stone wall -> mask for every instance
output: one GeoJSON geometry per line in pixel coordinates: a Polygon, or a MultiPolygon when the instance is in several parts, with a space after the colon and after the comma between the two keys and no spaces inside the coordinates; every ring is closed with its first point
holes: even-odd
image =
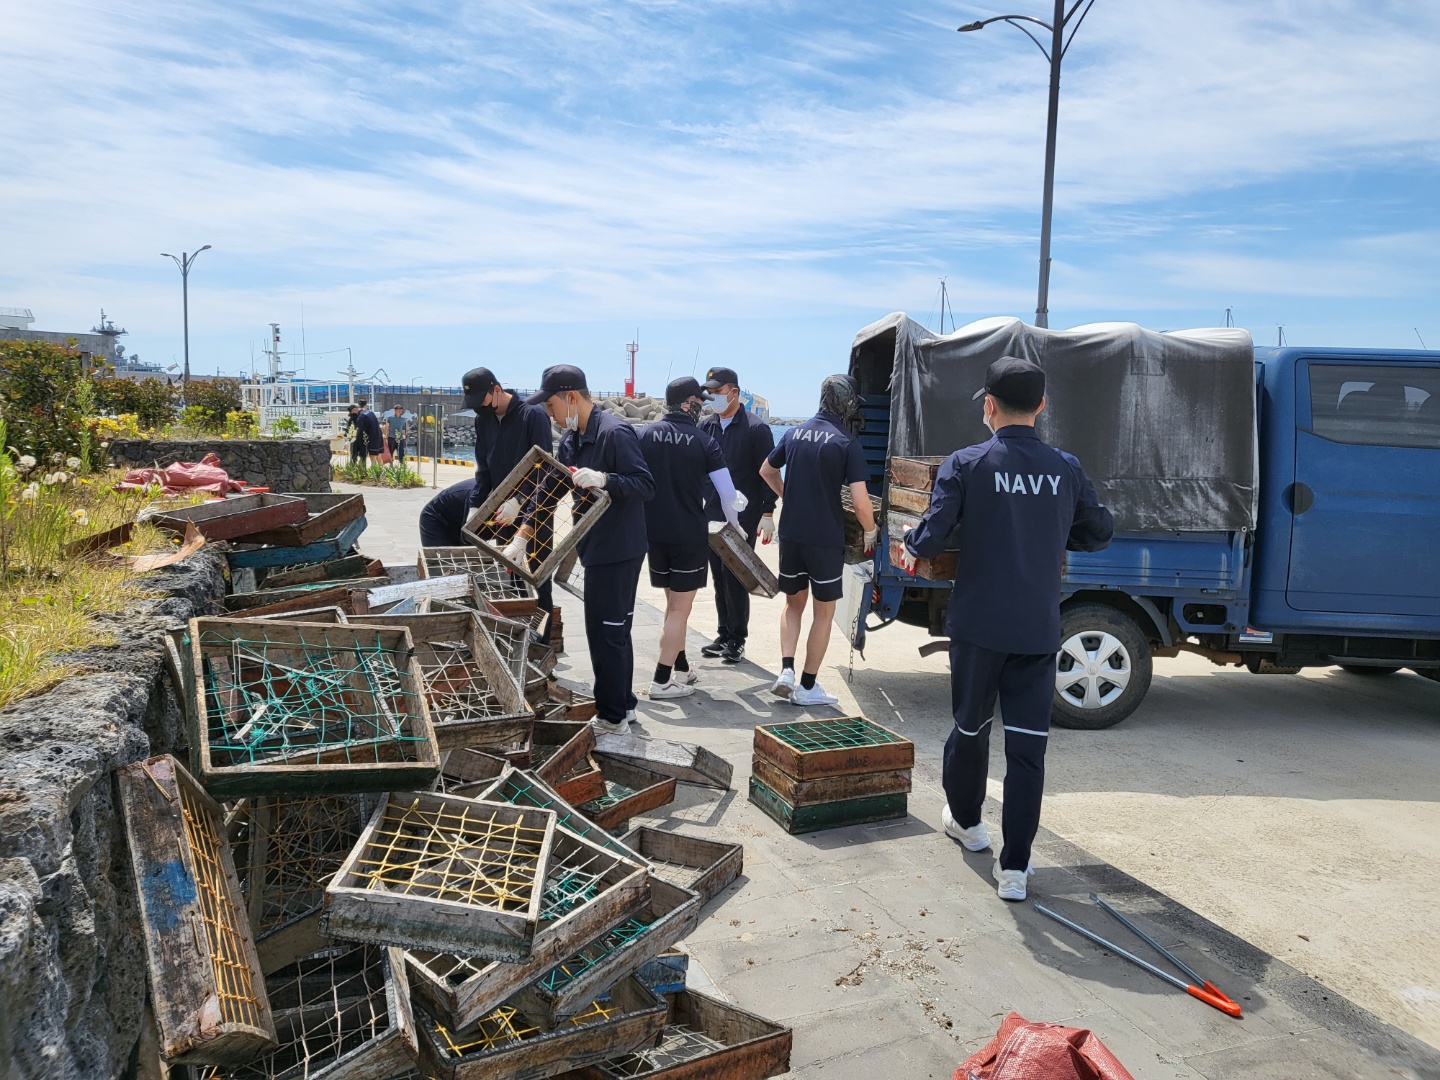
{"type": "Polygon", "coordinates": [[[0,710],[0,1076],[17,1080],[102,1080],[130,1072],[146,999],[146,976],[137,899],[113,772],[119,766],[176,748],[184,740],[180,703],[164,665],[163,630],[196,615],[216,612],[224,592],[224,556],[205,548],[186,561],[155,573],[147,584],[155,596],[105,620],[117,643],[68,656],[80,671],[47,692],[0,710]]]}
{"type": "Polygon", "coordinates": [[[330,492],[331,449],[329,441],[310,439],[276,439],[164,441],[118,439],[111,442],[108,453],[113,464],[123,468],[165,466],[178,461],[198,462],[206,453],[215,453],[230,476],[252,484],[267,486],[276,492],[330,492]]]}

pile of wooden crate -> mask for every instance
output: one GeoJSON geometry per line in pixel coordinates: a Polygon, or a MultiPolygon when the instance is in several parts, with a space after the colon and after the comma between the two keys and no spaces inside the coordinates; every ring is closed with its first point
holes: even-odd
{"type": "MultiPolygon", "coordinates": [[[[941,457],[895,457],[889,460],[886,500],[888,509],[886,522],[890,548],[889,554],[891,565],[900,565],[900,547],[905,532],[918,526],[929,505],[939,467],[945,459],[941,457]]],[[[953,580],[956,572],[956,555],[954,549],[948,549],[935,557],[918,559],[914,576],[934,580],[953,580]]]]}
{"type": "Polygon", "coordinates": [[[906,817],[914,757],[913,743],[861,716],[762,725],[755,727],[749,799],[791,834],[906,817]]]}
{"type": "Polygon", "coordinates": [[[603,754],[589,723],[585,696],[563,688],[537,711],[523,693],[527,673],[548,663],[533,654],[532,624],[475,609],[354,615],[337,608],[328,613],[192,620],[171,655],[187,708],[191,768],[165,755],[121,769],[120,784],[150,977],[152,1029],[142,1047],[141,1073],[211,1080],[366,1077],[374,1080],[658,1077],[704,1074],[759,1079],[788,1069],[790,1030],[685,988],[686,956],[677,946],[742,868],[740,846],[654,828],[627,829],[630,818],[673,800],[677,780],[728,786],[729,768],[695,746],[607,735],[603,754]]]}

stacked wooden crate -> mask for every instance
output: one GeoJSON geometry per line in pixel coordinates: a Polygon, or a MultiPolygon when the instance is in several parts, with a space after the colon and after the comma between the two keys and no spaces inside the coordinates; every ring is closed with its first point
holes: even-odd
{"type": "Polygon", "coordinates": [[[915,751],[912,742],[860,716],[756,726],[749,795],[750,801],[792,834],[905,817],[915,751]]]}
{"type": "MultiPolygon", "coordinates": [[[[904,533],[918,526],[929,505],[937,474],[944,457],[896,457],[889,460],[886,530],[889,541],[889,556],[892,565],[899,566],[904,533]]],[[[947,550],[936,556],[917,560],[914,576],[933,580],[954,580],[957,556],[953,550],[947,550]]]]}

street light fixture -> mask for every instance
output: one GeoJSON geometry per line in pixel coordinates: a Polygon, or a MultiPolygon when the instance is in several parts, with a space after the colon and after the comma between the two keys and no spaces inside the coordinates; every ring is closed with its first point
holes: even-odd
{"type": "Polygon", "coordinates": [[[1050,75],[1038,293],[1035,323],[1039,327],[1048,328],[1048,300],[1055,158],[1061,62],[1080,26],[1095,0],[1076,0],[1066,13],[1066,0],[1055,0],[1053,21],[1049,23],[1031,16],[1017,15],[1003,15],[968,23],[959,27],[958,32],[974,32],[994,22],[1006,22],[1020,30],[1035,43],[1050,64],[1050,75]],[[1024,23],[1033,23],[1050,33],[1051,41],[1048,48],[1024,23]],[[1064,33],[1073,20],[1074,24],[1067,39],[1064,33]]]}
{"type": "Polygon", "coordinates": [[[173,260],[182,273],[182,300],[184,316],[184,366],[182,378],[182,402],[188,405],[188,384],[190,380],[190,359],[188,341],[188,273],[199,253],[212,247],[208,244],[193,253],[182,252],[182,257],[177,257],[168,253],[161,253],[162,257],[167,257],[173,260]]]}

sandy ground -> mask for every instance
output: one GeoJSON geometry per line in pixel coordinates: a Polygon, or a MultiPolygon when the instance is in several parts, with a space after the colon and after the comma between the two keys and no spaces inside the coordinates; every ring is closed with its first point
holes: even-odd
{"type": "MultiPolygon", "coordinates": [[[[1152,689],[1140,711],[1116,728],[1102,732],[1055,731],[1049,756],[1044,826],[1207,917],[1413,1035],[1440,1047],[1440,796],[1440,685],[1409,673],[1371,678],[1322,668],[1297,676],[1256,676],[1185,657],[1157,661],[1152,689]]],[[[863,659],[836,637],[820,681],[856,710],[902,731],[917,743],[917,774],[938,782],[941,746],[950,725],[945,657],[919,658],[915,649],[929,638],[923,629],[897,624],[871,636],[863,659]]],[[[385,492],[365,488],[371,523],[361,547],[388,562],[413,562],[418,539],[414,522],[431,491],[385,492]]],[[[748,659],[778,670],[779,599],[754,601],[748,659]]],[[[712,593],[698,596],[691,627],[708,638],[716,629],[712,593]]],[[[649,677],[657,642],[637,638],[637,682],[649,677]]],[[[640,600],[663,609],[663,596],[642,577],[640,600]]],[[[462,479],[465,470],[441,465],[440,486],[462,479]]],[[[916,799],[910,812],[926,819],[938,816],[916,799]]],[[[1003,776],[1003,755],[997,744],[991,777],[1003,776]]],[[[761,548],[772,568],[778,551],[761,548]]]]}

